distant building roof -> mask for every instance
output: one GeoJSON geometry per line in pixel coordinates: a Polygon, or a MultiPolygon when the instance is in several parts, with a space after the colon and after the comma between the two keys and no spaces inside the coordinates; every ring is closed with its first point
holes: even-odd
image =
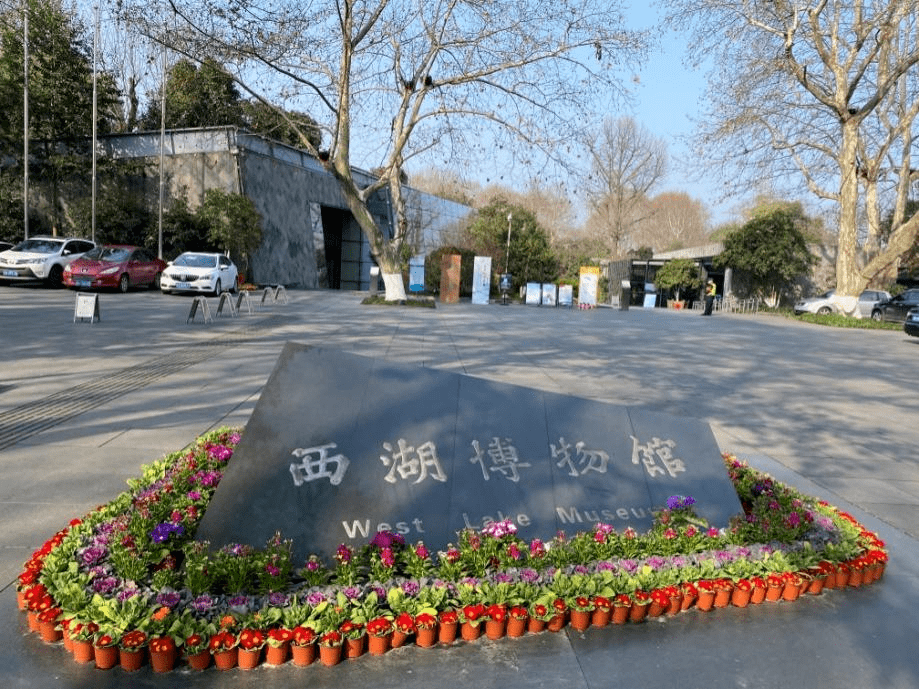
{"type": "Polygon", "coordinates": [[[710,244],[673,251],[654,254],[653,260],[693,259],[698,259],[711,258],[721,253],[724,249],[724,245],[721,241],[710,244]]]}

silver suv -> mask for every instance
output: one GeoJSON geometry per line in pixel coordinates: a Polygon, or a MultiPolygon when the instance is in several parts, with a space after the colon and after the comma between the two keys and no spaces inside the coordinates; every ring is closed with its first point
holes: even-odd
{"type": "Polygon", "coordinates": [[[95,246],[93,242],[85,239],[53,237],[47,236],[35,236],[21,242],[12,248],[0,253],[0,282],[9,281],[31,281],[40,280],[54,286],[61,286],[64,269],[68,264],[95,246]]]}

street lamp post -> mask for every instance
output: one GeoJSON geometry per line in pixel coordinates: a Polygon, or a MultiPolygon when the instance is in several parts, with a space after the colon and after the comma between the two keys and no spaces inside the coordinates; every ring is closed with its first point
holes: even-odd
{"type": "Polygon", "coordinates": [[[509,267],[509,254],[511,235],[511,231],[512,213],[508,213],[507,217],[508,223],[507,249],[506,254],[506,262],[505,273],[508,273],[509,267]]]}

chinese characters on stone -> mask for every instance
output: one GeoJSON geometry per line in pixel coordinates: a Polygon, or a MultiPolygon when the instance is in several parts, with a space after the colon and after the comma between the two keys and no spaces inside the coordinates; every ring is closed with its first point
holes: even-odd
{"type": "Polygon", "coordinates": [[[567,468],[569,476],[578,477],[590,471],[606,474],[609,456],[604,450],[587,450],[584,441],[578,441],[574,446],[575,454],[573,458],[571,454],[572,445],[565,441],[564,437],[560,437],[558,445],[550,444],[551,454],[552,459],[557,459],[556,466],[561,469],[567,468]]]}
{"type": "Polygon", "coordinates": [[[424,443],[416,448],[412,446],[404,439],[400,438],[395,449],[389,442],[383,442],[383,447],[389,455],[380,455],[380,459],[389,470],[384,479],[390,483],[395,483],[400,479],[404,480],[415,478],[414,484],[420,483],[430,476],[435,481],[446,482],[447,478],[439,459],[434,443],[429,441],[424,443]]]}
{"type": "Polygon", "coordinates": [[[340,484],[350,463],[347,457],[341,454],[329,456],[328,451],[337,447],[336,443],[330,443],[322,446],[310,448],[297,448],[290,454],[304,460],[299,464],[291,463],[290,468],[295,486],[300,486],[306,482],[311,482],[318,479],[328,478],[331,484],[336,486],[340,484]]]}
{"type": "Polygon", "coordinates": [[[520,480],[519,468],[531,467],[530,463],[521,461],[517,449],[509,438],[502,439],[494,436],[488,446],[487,452],[483,451],[478,440],[473,440],[471,444],[475,452],[475,456],[471,457],[469,461],[474,464],[478,463],[482,471],[484,480],[490,480],[490,472],[500,472],[506,479],[516,483],[520,480]],[[485,456],[490,460],[490,464],[486,466],[485,456]]]}
{"type": "Polygon", "coordinates": [[[666,472],[671,477],[675,478],[677,473],[686,471],[684,461],[673,456],[676,443],[672,440],[662,440],[656,437],[646,444],[641,444],[636,436],[630,436],[633,444],[632,461],[633,465],[643,464],[649,476],[653,478],[662,475],[666,472]],[[657,464],[658,459],[663,467],[657,464]]]}
{"type": "MultiPolygon", "coordinates": [[[[388,442],[381,444],[386,453],[378,457],[388,470],[383,480],[391,484],[411,480],[414,485],[429,479],[445,483],[448,479],[434,443],[429,441],[415,447],[401,437],[394,445],[388,442]]],[[[328,479],[331,485],[337,486],[341,483],[350,463],[347,457],[342,454],[329,455],[337,446],[334,442],[316,447],[295,449],[291,454],[303,461],[289,464],[295,487],[320,479],[328,479]]],[[[469,463],[479,465],[484,481],[489,481],[494,473],[516,484],[521,478],[521,470],[532,467],[531,462],[523,461],[511,439],[494,436],[484,449],[477,438],[471,442],[475,455],[469,458],[469,463]]],[[[573,445],[560,436],[558,443],[550,443],[549,461],[573,478],[579,478],[590,472],[606,475],[611,456],[603,450],[589,449],[584,441],[578,441],[573,445]]],[[[632,443],[631,464],[643,466],[649,477],[656,478],[668,475],[672,478],[686,470],[684,461],[675,456],[676,443],[671,439],[665,440],[655,437],[643,445],[636,436],[630,436],[632,443]]]]}

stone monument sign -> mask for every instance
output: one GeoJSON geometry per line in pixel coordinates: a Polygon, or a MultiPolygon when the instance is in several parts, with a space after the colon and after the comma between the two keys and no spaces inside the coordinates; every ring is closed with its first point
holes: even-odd
{"type": "Polygon", "coordinates": [[[460,530],[510,518],[524,538],[552,538],[559,529],[573,533],[601,522],[644,530],[652,524],[652,510],[662,507],[670,495],[692,495],[699,514],[718,526],[742,510],[709,426],[702,421],[498,383],[459,374],[287,343],[200,526],[198,537],[215,547],[238,542],[261,546],[277,531],[294,541],[295,560],[303,561],[313,552],[329,559],[341,543],[362,546],[379,530],[399,531],[408,541],[423,540],[430,548],[443,548],[460,530]]]}

